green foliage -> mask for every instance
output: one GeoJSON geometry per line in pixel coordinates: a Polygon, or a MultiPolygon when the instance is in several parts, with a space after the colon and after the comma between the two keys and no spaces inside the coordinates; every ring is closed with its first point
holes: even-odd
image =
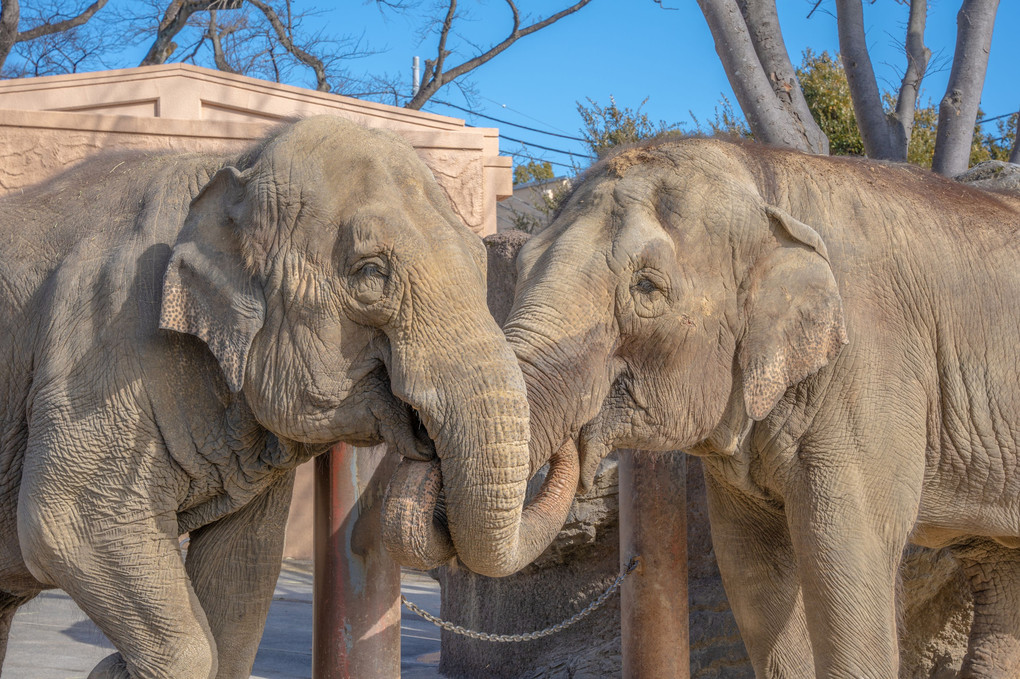
{"type": "Polygon", "coordinates": [[[693,133],[714,136],[753,139],[753,135],[745,120],[736,113],[731,102],[726,96],[722,94],[722,98],[714,110],[714,118],[707,123],[707,128],[703,126],[694,113],[689,111],[690,116],[694,123],[695,129],[693,133]]]}
{"type": "Polygon", "coordinates": [[[514,229],[522,231],[526,233],[533,234],[537,233],[546,227],[546,223],[539,218],[509,207],[510,219],[514,229]]]}
{"type": "Polygon", "coordinates": [[[555,176],[551,164],[547,161],[532,160],[526,163],[520,163],[514,168],[513,181],[515,185],[527,183],[531,181],[551,179],[555,176]]]}
{"type": "MultiPolygon", "coordinates": [[[[863,143],[857,126],[846,76],[839,56],[830,56],[826,51],[817,56],[810,49],[805,51],[802,63],[797,72],[805,98],[813,116],[829,140],[831,155],[865,155],[863,143]]],[[[938,119],[938,106],[930,101],[925,105],[915,109],[913,125],[907,151],[907,162],[930,168],[934,153],[938,119]]],[[[982,133],[980,126],[976,127],[970,155],[970,166],[988,159],[1008,159],[1016,123],[1015,113],[1013,117],[998,120],[997,133],[982,133]]],[[[884,108],[887,115],[895,111],[897,99],[893,93],[887,91],[882,94],[884,108]]],[[[979,112],[978,119],[984,114],[979,112]]]]}
{"type": "Polygon", "coordinates": [[[849,87],[842,63],[838,56],[832,56],[826,51],[817,56],[809,49],[804,52],[801,66],[796,71],[808,106],[819,127],[829,140],[830,155],[865,155],[864,146],[857,126],[849,87]]]}
{"type": "Polygon", "coordinates": [[[589,106],[577,102],[577,109],[582,119],[583,128],[582,133],[591,152],[598,157],[604,156],[607,151],[618,145],[632,143],[655,136],[661,133],[677,129],[676,125],[668,125],[661,120],[656,126],[641,109],[647,101],[647,97],[635,110],[628,107],[620,108],[611,94],[610,105],[602,106],[590,98],[586,98],[589,106]]]}
{"type": "MultiPolygon", "coordinates": [[[[938,119],[938,108],[930,102],[927,106],[915,109],[913,127],[907,149],[907,162],[930,169],[934,153],[938,119]]],[[[884,103],[887,110],[895,110],[895,98],[887,92],[884,96],[884,103]]]]}
{"type": "MultiPolygon", "coordinates": [[[[938,107],[930,102],[927,106],[915,109],[913,130],[908,145],[907,162],[927,168],[931,167],[934,153],[938,119],[938,107]]],[[[1010,150],[1011,138],[1004,134],[1003,125],[999,124],[999,134],[983,133],[979,124],[975,127],[969,160],[969,167],[991,159],[1007,161],[1010,150]]],[[[887,92],[883,97],[887,112],[895,109],[895,98],[887,92]]],[[[983,113],[979,108],[978,119],[983,117],[983,113]]]]}
{"type": "Polygon", "coordinates": [[[1015,112],[1007,118],[1001,118],[996,121],[996,132],[992,133],[978,134],[982,148],[987,149],[988,159],[1004,161],[1008,161],[1016,133],[1019,114],[1015,112]]]}
{"type": "Polygon", "coordinates": [[[537,233],[545,228],[551,221],[570,191],[572,182],[568,179],[562,179],[526,189],[531,194],[530,199],[525,199],[537,213],[526,210],[517,210],[511,202],[504,205],[509,213],[509,218],[516,229],[530,233],[537,233]]]}

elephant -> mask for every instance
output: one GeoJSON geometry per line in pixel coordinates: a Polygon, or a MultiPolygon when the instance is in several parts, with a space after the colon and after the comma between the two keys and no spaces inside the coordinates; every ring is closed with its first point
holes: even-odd
{"type": "Polygon", "coordinates": [[[1020,326],[1020,197],[975,189],[911,166],[808,154],[735,140],[662,137],[613,153],[584,173],[549,227],[531,238],[518,252],[515,298],[503,331],[522,366],[530,404],[532,468],[543,463],[565,437],[576,442],[582,491],[610,450],[684,451],[703,460],[713,544],[723,583],[757,677],[890,678],[898,675],[896,573],[906,544],[948,549],[959,562],[974,594],[974,617],[961,677],[1020,677],[1020,351],[1015,340],[1020,326]]]}
{"type": "Polygon", "coordinates": [[[443,468],[445,533],[464,563],[483,570],[514,540],[541,550],[567,514],[577,476],[576,452],[561,467],[568,482],[544,494],[543,513],[523,507],[528,468],[528,403],[519,364],[485,306],[485,246],[456,218],[435,178],[409,145],[393,133],[364,128],[338,117],[322,116],[289,123],[252,148],[236,155],[149,153],[100,156],[45,183],[0,199],[0,316],[0,389],[0,651],[17,607],[46,588],[62,587],[117,648],[91,672],[93,677],[248,677],[279,572],[294,467],[342,441],[361,446],[385,442],[403,458],[443,468]],[[191,536],[185,559],[178,538],[185,532],[191,536]]]}

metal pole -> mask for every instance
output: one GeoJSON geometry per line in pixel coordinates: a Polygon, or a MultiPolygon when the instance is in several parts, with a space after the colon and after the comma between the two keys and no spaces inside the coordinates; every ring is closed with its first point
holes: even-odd
{"type": "Polygon", "coordinates": [[[412,72],[412,97],[417,95],[420,85],[420,64],[418,55],[413,57],[412,72]]]}
{"type": "Polygon", "coordinates": [[[395,462],[383,446],[361,449],[340,444],[315,460],[315,485],[313,643],[312,676],[316,679],[392,679],[400,676],[400,567],[391,560],[381,541],[380,518],[381,499],[395,462]]]}
{"type": "Polygon", "coordinates": [[[637,554],[641,560],[637,570],[623,583],[621,591],[622,658],[624,679],[639,679],[664,677],[686,679],[690,678],[686,515],[686,457],[682,452],[650,453],[635,451],[619,451],[620,551],[621,567],[637,554]]]}

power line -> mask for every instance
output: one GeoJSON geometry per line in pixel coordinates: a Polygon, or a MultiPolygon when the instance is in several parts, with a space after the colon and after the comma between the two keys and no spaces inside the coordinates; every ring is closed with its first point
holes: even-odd
{"type": "Polygon", "coordinates": [[[438,100],[432,100],[436,103],[454,108],[472,115],[494,121],[503,124],[538,133],[580,142],[586,142],[586,139],[568,135],[551,132],[507,121],[471,110],[461,106],[447,102],[438,100]]]}
{"type": "Polygon", "coordinates": [[[1012,112],[1000,115],[993,117],[986,118],[982,120],[977,121],[976,124],[981,124],[999,119],[1006,118],[1015,114],[1016,113],[1020,113],[1020,111],[1012,112]]]}
{"type": "Polygon", "coordinates": [[[529,142],[504,135],[500,134],[500,138],[509,141],[519,143],[527,147],[528,146],[575,157],[580,157],[594,160],[596,157],[586,154],[573,152],[541,145],[529,142]]]}
{"type": "Polygon", "coordinates": [[[573,170],[579,169],[575,166],[569,165],[555,161],[552,161],[535,157],[524,153],[509,151],[510,155],[527,159],[532,161],[551,164],[573,170]]]}
{"type": "Polygon", "coordinates": [[[511,107],[507,105],[487,97],[482,97],[482,98],[503,108],[529,119],[553,129],[555,129],[565,134],[568,132],[550,123],[543,121],[511,107]]]}

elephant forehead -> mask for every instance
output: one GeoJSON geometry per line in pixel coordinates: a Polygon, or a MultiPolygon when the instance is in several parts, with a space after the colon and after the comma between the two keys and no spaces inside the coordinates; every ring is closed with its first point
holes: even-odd
{"type": "Polygon", "coordinates": [[[659,253],[675,255],[675,245],[672,239],[659,222],[653,210],[643,205],[636,205],[626,211],[621,220],[621,227],[613,242],[613,255],[616,260],[624,262],[639,257],[643,254],[654,251],[659,253]]]}

